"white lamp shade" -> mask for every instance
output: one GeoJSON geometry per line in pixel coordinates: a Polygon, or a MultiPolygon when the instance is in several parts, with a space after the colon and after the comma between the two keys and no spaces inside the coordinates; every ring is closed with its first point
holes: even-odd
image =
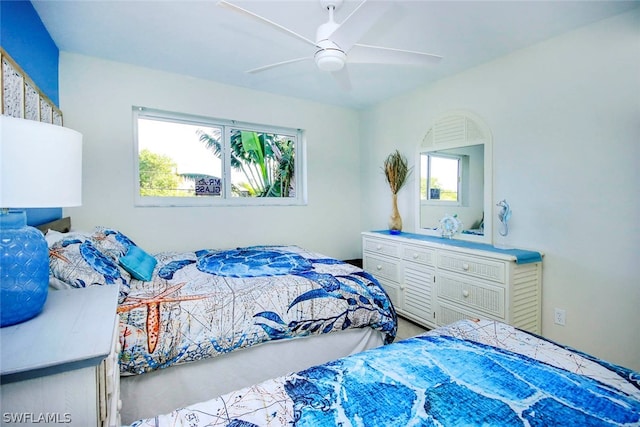
{"type": "Polygon", "coordinates": [[[81,206],[82,182],[82,135],[77,131],[60,126],[29,120],[4,116],[0,116],[0,208],[25,208],[81,206]]]}

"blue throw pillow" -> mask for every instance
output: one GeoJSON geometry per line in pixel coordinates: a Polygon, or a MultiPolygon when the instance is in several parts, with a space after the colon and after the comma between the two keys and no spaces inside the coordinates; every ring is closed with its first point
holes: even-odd
{"type": "Polygon", "coordinates": [[[150,281],[155,267],[158,261],[152,256],[148,254],[137,246],[133,245],[129,247],[126,255],[119,258],[120,263],[126,271],[130,273],[136,279],[144,281],[150,281]]]}

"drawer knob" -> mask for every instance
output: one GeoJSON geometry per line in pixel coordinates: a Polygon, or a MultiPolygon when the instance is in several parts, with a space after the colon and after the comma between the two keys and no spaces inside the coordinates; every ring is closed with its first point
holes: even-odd
{"type": "Polygon", "coordinates": [[[377,266],[376,264],[376,268],[378,271],[382,270],[382,265],[378,264],[377,266]]]}
{"type": "Polygon", "coordinates": [[[462,268],[464,271],[468,271],[469,269],[469,265],[468,263],[464,263],[462,264],[462,268]]]}
{"type": "Polygon", "coordinates": [[[462,294],[464,298],[467,298],[469,295],[469,291],[467,290],[463,290],[462,294]]]}
{"type": "Polygon", "coordinates": [[[413,256],[414,259],[418,259],[419,258],[419,254],[418,253],[414,253],[413,256]]]}
{"type": "Polygon", "coordinates": [[[382,245],[378,244],[376,247],[377,250],[381,250],[382,249],[382,245]]]}

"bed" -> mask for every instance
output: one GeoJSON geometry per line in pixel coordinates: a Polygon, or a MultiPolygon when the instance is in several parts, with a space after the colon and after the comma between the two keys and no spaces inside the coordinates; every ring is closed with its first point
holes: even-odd
{"type": "Polygon", "coordinates": [[[523,425],[538,426],[563,425],[640,426],[640,374],[495,321],[481,320],[462,320],[415,337],[282,376],[162,415],[134,422],[135,427],[168,426],[335,426],[482,425],[523,425]]]}
{"type": "Polygon", "coordinates": [[[51,285],[58,288],[110,285],[119,287],[120,356],[122,420],[126,422],[149,416],[290,372],[392,342],[397,328],[395,311],[383,289],[374,278],[359,267],[295,246],[256,246],[227,249],[205,249],[192,252],[164,252],[151,256],[120,231],[97,226],[92,232],[65,232],[47,231],[50,253],[51,285]]]}

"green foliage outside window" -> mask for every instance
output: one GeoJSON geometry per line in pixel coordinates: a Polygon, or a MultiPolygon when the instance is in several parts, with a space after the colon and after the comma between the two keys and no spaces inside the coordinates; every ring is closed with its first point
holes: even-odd
{"type": "MultiPolygon", "coordinates": [[[[230,143],[231,153],[231,167],[244,175],[245,181],[232,182],[232,192],[237,196],[262,197],[290,197],[294,195],[295,189],[293,185],[295,173],[295,145],[293,141],[285,136],[234,129],[231,133],[230,143]]],[[[221,156],[221,143],[219,138],[200,130],[199,135],[200,140],[219,157],[221,156]]]]}
{"type": "Polygon", "coordinates": [[[143,196],[185,196],[177,189],[181,180],[176,173],[176,163],[169,157],[154,153],[147,149],[143,149],[139,155],[139,166],[140,194],[143,196]]]}

